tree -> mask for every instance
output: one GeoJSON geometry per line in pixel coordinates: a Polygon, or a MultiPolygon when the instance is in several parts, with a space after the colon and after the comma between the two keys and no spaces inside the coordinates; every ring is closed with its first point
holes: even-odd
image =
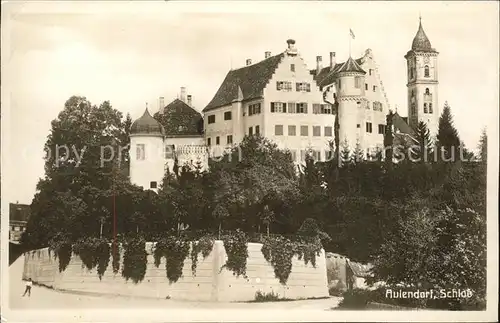
{"type": "Polygon", "coordinates": [[[417,126],[414,130],[415,134],[415,138],[417,142],[418,147],[414,147],[412,150],[412,158],[421,162],[428,162],[430,156],[432,156],[432,144],[430,138],[430,132],[427,127],[426,122],[420,121],[417,126]]]}
{"type": "Polygon", "coordinates": [[[342,141],[340,151],[340,162],[342,166],[347,165],[351,162],[351,153],[350,148],[348,144],[347,139],[344,139],[344,141],[342,141]]]}
{"type": "Polygon", "coordinates": [[[453,119],[450,108],[447,102],[446,102],[439,120],[439,124],[437,138],[438,155],[441,160],[441,150],[445,161],[455,161],[459,159],[460,153],[461,141],[459,137],[458,132],[454,126],[453,119]]]}
{"type": "Polygon", "coordinates": [[[126,172],[118,172],[118,167],[124,167],[128,163],[121,164],[117,162],[120,147],[127,147],[129,140],[128,131],[131,120],[122,121],[122,114],[116,110],[106,101],[98,106],[92,104],[84,97],[73,96],[65,102],[64,108],[52,122],[52,128],[44,147],[48,154],[45,163],[45,177],[38,182],[36,195],[32,203],[32,216],[29,221],[27,237],[35,238],[31,243],[42,246],[47,243],[46,234],[55,232],[51,229],[47,231],[48,224],[59,231],[70,232],[72,237],[81,236],[99,236],[102,225],[104,235],[109,236],[111,231],[112,192],[117,182],[129,184],[126,172]],[[71,218],[71,223],[63,221],[61,212],[67,212],[66,217],[71,218]],[[65,202],[61,201],[61,195],[69,199],[65,202]],[[77,211],[71,208],[77,204],[77,211]],[[79,204],[74,201],[78,198],[79,204]],[[78,228],[75,232],[73,227],[78,228]]]}
{"type": "Polygon", "coordinates": [[[479,152],[479,160],[485,164],[487,163],[487,152],[488,140],[487,136],[486,129],[483,129],[480,137],[479,146],[478,144],[479,152]]]}

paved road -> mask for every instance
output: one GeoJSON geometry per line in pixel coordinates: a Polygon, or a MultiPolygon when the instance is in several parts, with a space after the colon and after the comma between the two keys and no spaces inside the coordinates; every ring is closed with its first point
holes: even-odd
{"type": "Polygon", "coordinates": [[[24,283],[22,280],[22,274],[24,259],[22,255],[16,262],[9,267],[9,277],[10,285],[9,302],[11,310],[26,309],[95,309],[129,309],[133,308],[156,309],[230,309],[275,309],[279,310],[286,309],[317,310],[324,311],[333,307],[338,303],[339,299],[335,298],[314,300],[305,300],[281,302],[253,303],[221,303],[195,302],[155,299],[131,298],[119,296],[97,296],[79,295],[52,290],[44,287],[33,286],[31,297],[21,297],[24,290],[24,283]]]}

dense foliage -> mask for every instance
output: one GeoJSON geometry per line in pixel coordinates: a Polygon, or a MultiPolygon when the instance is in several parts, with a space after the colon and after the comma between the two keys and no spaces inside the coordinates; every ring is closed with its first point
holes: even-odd
{"type": "MultiPolygon", "coordinates": [[[[66,102],[63,110],[53,122],[45,147],[51,153],[45,163],[45,177],[39,181],[31,207],[32,213],[21,243],[31,248],[50,247],[59,259],[60,270],[64,270],[71,256],[71,246],[75,245],[86,266],[103,271],[110,259],[99,256],[100,261],[88,255],[94,242],[79,247],[79,241],[97,241],[101,238],[113,242],[111,254],[114,273],[121,269],[124,277],[141,282],[146,271],[144,241],[158,241],[154,260],[171,257],[166,269],[170,282],[181,278],[184,260],[190,255],[195,274],[199,255],[208,256],[215,239],[223,240],[228,258],[225,267],[238,276],[246,274],[247,242],[254,234],[267,236],[262,250],[280,282],[287,282],[293,254],[314,265],[316,252],[323,246],[327,250],[342,254],[353,260],[373,263],[373,280],[384,281],[389,285],[470,288],[475,291],[475,299],[466,301],[455,300],[431,306],[446,308],[482,308],[485,298],[486,256],[486,177],[487,139],[486,132],[482,133],[477,161],[459,160],[460,155],[470,158],[471,151],[460,152],[461,139],[453,124],[451,109],[447,104],[440,119],[438,136],[432,139],[424,123],[414,129],[416,146],[411,151],[412,156],[420,157],[425,152],[444,152],[444,157],[426,162],[413,162],[407,159],[396,163],[378,153],[370,161],[363,157],[360,147],[347,147],[347,141],[329,144],[335,158],[326,162],[316,162],[308,156],[299,169],[293,164],[290,151],[280,149],[268,139],[257,136],[246,136],[240,144],[227,151],[220,159],[210,161],[208,171],[195,161],[184,165],[176,163],[173,172],[167,172],[157,194],[130,184],[128,177],[128,154],[112,159],[106,151],[106,162],[101,163],[102,147],[127,146],[131,119],[125,118],[106,101],[97,107],[82,97],[72,97],[66,102]],[[316,242],[304,244],[286,237],[295,234],[314,238],[316,242]],[[127,237],[123,242],[122,263],[115,239],[116,232],[127,237]],[[211,233],[210,237],[188,237],[187,233],[205,230],[211,233]],[[55,148],[66,144],[70,149],[55,156],[55,148]],[[195,241],[190,249],[187,240],[195,241]]],[[[390,130],[384,134],[385,156],[393,156],[393,145],[398,140],[390,130]]],[[[387,116],[387,129],[391,128],[393,113],[387,116]]],[[[105,254],[104,247],[98,253],[105,254]]]]}

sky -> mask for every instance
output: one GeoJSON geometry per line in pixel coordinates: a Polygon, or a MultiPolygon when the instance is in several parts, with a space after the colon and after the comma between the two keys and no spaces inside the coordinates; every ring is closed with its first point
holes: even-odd
{"type": "Polygon", "coordinates": [[[288,37],[296,40],[296,47],[310,69],[315,69],[315,57],[320,54],[327,65],[330,50],[337,52],[337,61],[343,61],[349,56],[349,29],[353,30],[356,38],[350,43],[353,57],[360,57],[367,48],[372,48],[391,107],[406,117],[406,62],[404,58],[418,29],[419,14],[432,45],[439,53],[439,107],[447,101],[451,108],[459,134],[467,147],[476,148],[482,128],[497,129],[498,111],[498,2],[492,2],[329,2],[256,2],[252,3],[206,2],[107,2],[103,1],[52,3],[14,1],[2,4],[2,185],[2,195],[8,195],[9,202],[31,203],[38,179],[44,175],[43,146],[50,131],[50,123],[63,108],[64,103],[71,95],[83,95],[95,105],[109,99],[113,107],[136,118],[142,115],[147,102],[151,112],[158,111],[158,96],[164,96],[166,104],[176,98],[182,85],[193,98],[193,105],[201,111],[214,95],[230,68],[243,67],[247,58],[255,62],[263,59],[266,51],[276,54],[285,50],[288,37]]]}

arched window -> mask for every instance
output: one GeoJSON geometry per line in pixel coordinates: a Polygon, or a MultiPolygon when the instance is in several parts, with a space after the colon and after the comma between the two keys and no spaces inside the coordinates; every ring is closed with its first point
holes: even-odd
{"type": "Polygon", "coordinates": [[[430,94],[429,88],[426,88],[425,90],[425,94],[428,95],[430,94]]]}
{"type": "Polygon", "coordinates": [[[429,113],[433,113],[432,107],[432,103],[429,103],[429,113]]]}
{"type": "Polygon", "coordinates": [[[425,65],[424,70],[424,77],[429,77],[429,66],[427,65],[425,65]]]}
{"type": "Polygon", "coordinates": [[[427,103],[424,103],[424,113],[428,113],[427,103]]]}

